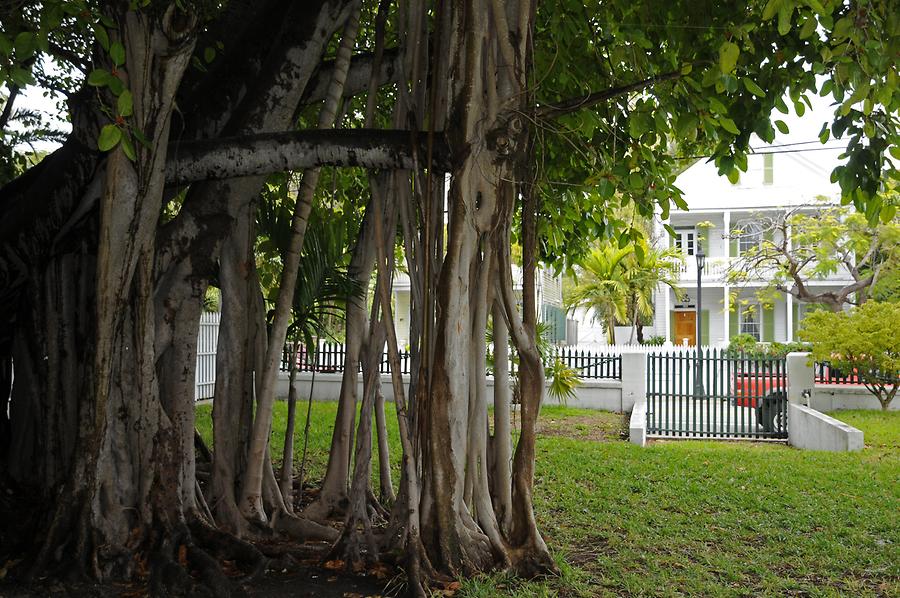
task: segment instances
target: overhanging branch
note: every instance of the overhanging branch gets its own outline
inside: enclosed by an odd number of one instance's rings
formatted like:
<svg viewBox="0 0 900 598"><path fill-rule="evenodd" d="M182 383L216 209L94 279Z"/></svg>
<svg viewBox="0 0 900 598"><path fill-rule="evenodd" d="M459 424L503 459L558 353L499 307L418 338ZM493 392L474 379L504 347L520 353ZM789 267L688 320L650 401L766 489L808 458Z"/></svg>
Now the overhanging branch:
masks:
<svg viewBox="0 0 900 598"><path fill-rule="evenodd" d="M635 92L662 82L681 78L681 71L673 71L664 74L652 77L627 85L610 88L606 90L595 92L576 98L569 99L557 104L542 106L536 109L535 114L538 118L551 119L582 109L625 94Z"/></svg>
<svg viewBox="0 0 900 598"><path fill-rule="evenodd" d="M418 144L418 155L425 156L427 137L426 133L415 134L404 130L362 129L342 130L311 130L273 133L239 137L174 143L170 148L165 180L171 185L180 185L203 180L223 179L324 166L360 167L374 169L413 169L414 144ZM435 138L434 165L438 170L449 170L449 151L441 134Z"/></svg>

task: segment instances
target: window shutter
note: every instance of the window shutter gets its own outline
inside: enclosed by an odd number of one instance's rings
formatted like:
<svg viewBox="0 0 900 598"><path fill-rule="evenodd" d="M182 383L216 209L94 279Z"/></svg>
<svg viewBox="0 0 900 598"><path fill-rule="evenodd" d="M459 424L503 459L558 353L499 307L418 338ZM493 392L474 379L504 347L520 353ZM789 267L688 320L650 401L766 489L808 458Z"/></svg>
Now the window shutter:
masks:
<svg viewBox="0 0 900 598"><path fill-rule="evenodd" d="M728 257L738 257L738 240L734 232L730 230L729 248L729 252Z"/></svg>
<svg viewBox="0 0 900 598"><path fill-rule="evenodd" d="M764 184L772 184L774 180L773 157L772 153L768 153L763 155L764 161L763 175L763 180Z"/></svg>
<svg viewBox="0 0 900 598"><path fill-rule="evenodd" d="M669 340L674 344L675 340L675 310L670 311L670 336Z"/></svg>
<svg viewBox="0 0 900 598"><path fill-rule="evenodd" d="M701 320L701 331L700 346L707 346L710 344L709 333L710 325L709 310L703 309L700 314Z"/></svg>
<svg viewBox="0 0 900 598"><path fill-rule="evenodd" d="M762 312L762 331L761 340L764 342L770 342L774 341L774 326L775 322L774 313L774 307L763 307Z"/></svg>
<svg viewBox="0 0 900 598"><path fill-rule="evenodd" d="M739 310L734 311L729 313L729 339L733 337L738 335L739 331Z"/></svg>

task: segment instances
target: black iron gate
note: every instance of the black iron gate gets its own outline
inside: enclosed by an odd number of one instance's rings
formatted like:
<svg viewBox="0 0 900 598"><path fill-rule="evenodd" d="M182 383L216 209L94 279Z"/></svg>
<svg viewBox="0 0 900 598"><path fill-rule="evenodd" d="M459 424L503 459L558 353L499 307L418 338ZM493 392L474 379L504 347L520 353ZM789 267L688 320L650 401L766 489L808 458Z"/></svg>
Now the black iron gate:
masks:
<svg viewBox="0 0 900 598"><path fill-rule="evenodd" d="M725 350L701 349L648 354L647 373L647 435L661 437L787 439L787 383L785 358L753 357L730 353Z"/></svg>

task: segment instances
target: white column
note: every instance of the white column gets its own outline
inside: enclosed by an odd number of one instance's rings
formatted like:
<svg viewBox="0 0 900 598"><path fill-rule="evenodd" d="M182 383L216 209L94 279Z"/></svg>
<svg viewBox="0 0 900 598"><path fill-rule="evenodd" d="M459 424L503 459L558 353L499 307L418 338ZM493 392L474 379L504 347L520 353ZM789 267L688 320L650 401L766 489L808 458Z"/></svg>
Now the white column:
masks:
<svg viewBox="0 0 900 598"><path fill-rule="evenodd" d="M665 314L664 321L665 336L667 343L672 338L671 323L671 296L672 290L665 286L663 290L665 298L664 301Z"/></svg>
<svg viewBox="0 0 900 598"><path fill-rule="evenodd" d="M809 362L809 353L791 352L786 356L787 392L787 398L790 403L809 405L813 394L815 393L814 372L814 368Z"/></svg>
<svg viewBox="0 0 900 598"><path fill-rule="evenodd" d="M723 334L723 339L727 345L729 341L731 311L730 310L730 287L726 284L723 289L724 296L723 299L723 323L724 327Z"/></svg>

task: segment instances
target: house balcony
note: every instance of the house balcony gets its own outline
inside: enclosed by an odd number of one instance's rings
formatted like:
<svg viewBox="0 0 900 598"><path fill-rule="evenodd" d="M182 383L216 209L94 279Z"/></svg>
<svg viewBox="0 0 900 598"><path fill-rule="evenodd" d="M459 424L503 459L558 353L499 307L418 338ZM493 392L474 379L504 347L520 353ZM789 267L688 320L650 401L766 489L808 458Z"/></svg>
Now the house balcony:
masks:
<svg viewBox="0 0 900 598"><path fill-rule="evenodd" d="M703 284L712 286L725 285L727 276L732 266L738 267L741 259L720 256L714 257L707 256L703 270ZM853 278L845 266L841 265L835 272L825 277L807 278L809 284L813 285L846 284L852 282ZM696 284L697 278L697 268L694 256L688 256L680 267L678 283L683 286L691 286ZM767 283L775 277L775 269L771 268L770 270L756 273L754 277L742 281L742 283L754 286Z"/></svg>
<svg viewBox="0 0 900 598"><path fill-rule="evenodd" d="M712 284L724 284L726 276L734 259L726 257L707 257L703 269L703 281ZM697 268L694 256L689 256L680 267L679 278L679 283L696 282L697 278Z"/></svg>

